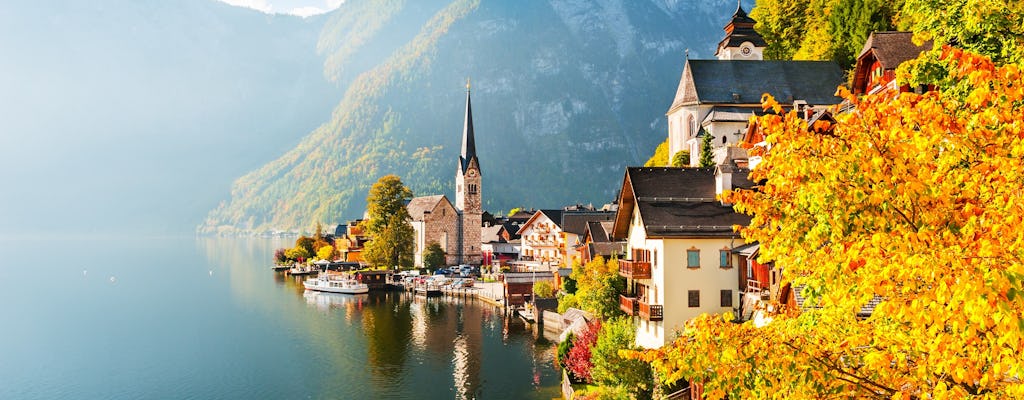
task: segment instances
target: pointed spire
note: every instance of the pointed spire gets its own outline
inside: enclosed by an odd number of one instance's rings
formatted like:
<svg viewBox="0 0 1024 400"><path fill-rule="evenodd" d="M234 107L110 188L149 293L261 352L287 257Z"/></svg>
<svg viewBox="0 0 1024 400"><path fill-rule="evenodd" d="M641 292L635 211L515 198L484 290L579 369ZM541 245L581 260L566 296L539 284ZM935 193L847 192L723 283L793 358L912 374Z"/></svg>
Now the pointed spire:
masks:
<svg viewBox="0 0 1024 400"><path fill-rule="evenodd" d="M475 146L475 141L472 117L470 90L470 81L467 77L466 90L466 109L462 142L462 147L460 161L461 172L465 172L469 166L472 160L477 158ZM477 168L479 168L479 161L477 161Z"/></svg>

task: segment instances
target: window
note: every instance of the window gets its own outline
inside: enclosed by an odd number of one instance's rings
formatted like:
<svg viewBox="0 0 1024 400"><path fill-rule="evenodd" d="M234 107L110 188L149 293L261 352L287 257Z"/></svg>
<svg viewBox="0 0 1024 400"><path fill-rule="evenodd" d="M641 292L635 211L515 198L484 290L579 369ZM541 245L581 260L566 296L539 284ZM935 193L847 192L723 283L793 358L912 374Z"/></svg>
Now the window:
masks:
<svg viewBox="0 0 1024 400"><path fill-rule="evenodd" d="M700 307L700 294L699 290L688 290L688 306L692 308Z"/></svg>
<svg viewBox="0 0 1024 400"><path fill-rule="evenodd" d="M720 267L723 268L730 268L732 267L729 261L730 251L726 249L722 249L721 251L720 249Z"/></svg>
<svg viewBox="0 0 1024 400"><path fill-rule="evenodd" d="M720 290L721 302L721 307L733 307L733 299L732 290Z"/></svg>
<svg viewBox="0 0 1024 400"><path fill-rule="evenodd" d="M476 194L477 192L477 185L475 184L468 184L468 189L470 194Z"/></svg>
<svg viewBox="0 0 1024 400"><path fill-rule="evenodd" d="M653 253L651 261L652 265L653 268L657 268L657 264L658 254L656 249L652 251L654 252Z"/></svg>
<svg viewBox="0 0 1024 400"><path fill-rule="evenodd" d="M688 250L687 251L687 268L700 268L700 257L699 250L694 247Z"/></svg>

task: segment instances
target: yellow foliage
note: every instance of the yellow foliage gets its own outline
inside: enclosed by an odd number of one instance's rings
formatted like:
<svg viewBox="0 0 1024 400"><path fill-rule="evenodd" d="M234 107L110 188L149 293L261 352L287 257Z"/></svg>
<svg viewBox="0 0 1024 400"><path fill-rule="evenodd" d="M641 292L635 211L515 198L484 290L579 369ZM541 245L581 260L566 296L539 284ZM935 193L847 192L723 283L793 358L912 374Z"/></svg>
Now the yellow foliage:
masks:
<svg viewBox="0 0 1024 400"><path fill-rule="evenodd" d="M757 192L736 192L728 195L738 210L754 215L750 226L740 229L744 238L761 242L761 262L773 261L784 270L784 282L801 288L813 307L795 311L779 307L768 324L758 328L750 322L735 324L718 317L702 316L689 323L682 338L662 349L632 356L650 361L666 380L693 379L704 383L705 393L736 398L965 398L1019 398L1024 392L1024 263L1024 96L1024 78L1017 67L997 67L984 57L947 48L942 56L952 65L950 79L964 81L972 90L964 96L941 93L883 93L857 98L840 89L855 109L838 115L830 133L812 133L795 113L759 119L771 147L750 179L768 182ZM869 318L857 318L857 312L875 295L883 299ZM766 108L777 105L769 97Z"/></svg>

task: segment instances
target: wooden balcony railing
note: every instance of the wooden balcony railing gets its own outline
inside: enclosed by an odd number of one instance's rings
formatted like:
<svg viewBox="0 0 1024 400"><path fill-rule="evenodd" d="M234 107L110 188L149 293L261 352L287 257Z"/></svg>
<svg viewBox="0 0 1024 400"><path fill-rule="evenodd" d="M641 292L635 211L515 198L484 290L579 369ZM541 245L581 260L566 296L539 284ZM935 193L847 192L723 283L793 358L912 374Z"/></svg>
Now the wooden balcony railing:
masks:
<svg viewBox="0 0 1024 400"><path fill-rule="evenodd" d="M620 275L629 279L651 279L651 263L646 261L618 260Z"/></svg>
<svg viewBox="0 0 1024 400"><path fill-rule="evenodd" d="M642 302L638 302L638 315L643 319L649 321L659 321L663 320L663 305L653 305L640 301Z"/></svg>
<svg viewBox="0 0 1024 400"><path fill-rule="evenodd" d="M620 309L625 313L630 316L636 315L638 308L638 303L636 297L628 297L624 295L620 295Z"/></svg>

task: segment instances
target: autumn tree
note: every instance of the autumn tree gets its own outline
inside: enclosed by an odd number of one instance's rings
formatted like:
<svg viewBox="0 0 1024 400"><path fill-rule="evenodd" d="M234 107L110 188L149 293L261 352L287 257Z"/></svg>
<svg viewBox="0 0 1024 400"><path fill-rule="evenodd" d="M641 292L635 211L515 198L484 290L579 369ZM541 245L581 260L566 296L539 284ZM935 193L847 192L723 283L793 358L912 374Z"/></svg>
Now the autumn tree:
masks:
<svg viewBox="0 0 1024 400"><path fill-rule="evenodd" d="M373 266L398 266L404 268L411 268L413 264L413 254L415 241L414 233L406 205L412 197L412 192L401 181L396 175L387 175L382 177L371 187L367 199L367 209L369 217L363 224L366 233L371 239L365 246L362 257Z"/></svg>
<svg viewBox="0 0 1024 400"><path fill-rule="evenodd" d="M445 253L441 246L436 242L430 242L425 249L423 255L423 266L431 270L445 266Z"/></svg>
<svg viewBox="0 0 1024 400"><path fill-rule="evenodd" d="M593 313L602 318L608 318L622 314L619 306L619 294L624 292L625 286L625 280L618 273L618 262L613 259L606 262L603 257L599 256L584 265L575 264L570 277L576 281L577 288L574 299L582 309Z"/></svg>
<svg viewBox="0 0 1024 400"><path fill-rule="evenodd" d="M741 191L728 196L738 210L753 215L750 225L740 230L745 239L760 241L760 262L774 261L783 270L782 285L790 285L804 300L802 309L776 307L764 324L730 322L732 316L702 316L690 321L679 339L662 349L633 355L652 364L666 381L691 379L702 382L708 398L966 398L1024 398L1024 358L1024 239L1024 169L1019 167L1024 155L1024 76L1016 65L997 67L987 58L947 47L941 59L950 64L948 80L962 81L969 90L961 95L937 90L923 94L884 92L857 98L840 91L854 109L837 115L833 127L823 121L810 128L794 113L760 117L770 149L751 173L751 181L765 182L757 192ZM871 300L880 301L867 318L857 315ZM766 104L778 110L778 104L768 97Z"/></svg>
<svg viewBox="0 0 1024 400"><path fill-rule="evenodd" d="M542 298L553 298L555 293L553 285L547 281L539 281L534 283L533 288L533 292L537 297Z"/></svg>
<svg viewBox="0 0 1024 400"><path fill-rule="evenodd" d="M650 158L645 162L644 166L649 167L660 167L665 166L669 164L669 156L668 141L667 139L657 146L654 152Z"/></svg>
<svg viewBox="0 0 1024 400"><path fill-rule="evenodd" d="M317 250L317 257L320 259L329 261L334 259L335 251L334 247L330 245L327 245L322 247Z"/></svg>
<svg viewBox="0 0 1024 400"><path fill-rule="evenodd" d="M597 340L597 335L601 328L601 324L600 320L595 320L587 324L586 328L581 332L579 336L574 337L565 362L566 367L574 376L583 381L588 382L593 382L591 372L593 367L592 358L592 349Z"/></svg>

